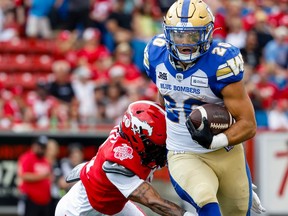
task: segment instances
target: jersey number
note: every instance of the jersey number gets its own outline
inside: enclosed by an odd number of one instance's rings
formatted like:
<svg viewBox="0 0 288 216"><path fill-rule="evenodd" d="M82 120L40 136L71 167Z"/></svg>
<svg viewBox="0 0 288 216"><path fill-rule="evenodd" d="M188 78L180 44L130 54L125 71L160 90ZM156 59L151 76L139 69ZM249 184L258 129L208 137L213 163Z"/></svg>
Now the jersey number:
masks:
<svg viewBox="0 0 288 216"><path fill-rule="evenodd" d="M166 102L166 106L167 118L173 122L178 123L179 123L180 119L180 113L184 110L185 115L184 118L185 118L184 121L185 121L191 112L193 106L198 106L204 104L204 103L198 100L191 98L187 99L183 101L183 107L178 108L177 104L174 99L173 99L168 95L164 95L163 97L165 98Z"/></svg>

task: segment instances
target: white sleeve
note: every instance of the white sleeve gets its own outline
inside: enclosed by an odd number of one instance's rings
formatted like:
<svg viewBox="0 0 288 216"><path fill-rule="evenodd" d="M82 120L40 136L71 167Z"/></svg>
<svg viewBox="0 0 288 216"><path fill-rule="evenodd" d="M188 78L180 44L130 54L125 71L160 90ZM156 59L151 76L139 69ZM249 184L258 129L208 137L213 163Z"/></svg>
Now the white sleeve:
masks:
<svg viewBox="0 0 288 216"><path fill-rule="evenodd" d="M137 188L145 181L141 179L136 175L130 177L115 173L106 173L107 178L111 181L111 183L115 185L118 189L126 198Z"/></svg>

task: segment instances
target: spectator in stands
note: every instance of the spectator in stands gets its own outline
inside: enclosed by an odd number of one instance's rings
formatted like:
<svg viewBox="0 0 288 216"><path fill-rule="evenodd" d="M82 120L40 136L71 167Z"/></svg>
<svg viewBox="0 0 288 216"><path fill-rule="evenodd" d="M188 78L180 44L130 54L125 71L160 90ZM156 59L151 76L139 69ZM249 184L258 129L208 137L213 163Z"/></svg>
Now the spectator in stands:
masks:
<svg viewBox="0 0 288 216"><path fill-rule="evenodd" d="M35 126L40 129L48 129L50 125L50 121L53 111L57 105L57 100L53 97L49 95L46 83L38 83L36 88L35 91L29 92L27 96L27 105L28 105L25 112L25 119L34 126Z"/></svg>
<svg viewBox="0 0 288 216"><path fill-rule="evenodd" d="M115 55L115 60L114 64L111 68L111 69L114 67L119 66L123 68L125 73L123 82L124 86L135 85L141 85L141 81L142 77L141 72L137 66L133 62L132 58L134 53L129 43L124 42L119 44L118 44L115 50L114 57Z"/></svg>
<svg viewBox="0 0 288 216"><path fill-rule="evenodd" d="M225 40L226 42L231 44L239 48L240 49L244 47L245 46L246 38L246 30L245 32L242 25L242 21L240 17L232 17L228 23L229 32L228 33Z"/></svg>
<svg viewBox="0 0 288 216"><path fill-rule="evenodd" d="M259 80L258 74L256 72L252 66L248 64L244 64L244 71L245 71L243 79L247 92L252 102L253 106L256 111L261 110L263 110L262 105L262 98L259 91L258 90L256 85Z"/></svg>
<svg viewBox="0 0 288 216"><path fill-rule="evenodd" d="M49 204L51 200L51 180L52 170L51 165L45 157L45 151L47 146L48 140L48 136L39 136L32 142L31 149L21 155L18 161L18 169L17 174L19 181L19 190L21 194L19 202L25 202L25 207L24 216L49 216Z"/></svg>
<svg viewBox="0 0 288 216"><path fill-rule="evenodd" d="M285 131L288 130L288 99L286 98L287 99L283 99L276 101L274 107L269 111L268 112L268 128L271 130Z"/></svg>
<svg viewBox="0 0 288 216"><path fill-rule="evenodd" d="M257 39L259 46L260 47L262 48L266 46L266 45L269 41L273 40L273 38L271 34L271 27L267 24L268 18L267 14L263 11L263 10L259 9L255 11L255 16L254 14L255 20L255 24L253 28L255 31L257 35Z"/></svg>
<svg viewBox="0 0 288 216"><path fill-rule="evenodd" d="M73 75L72 86L76 97L79 102L78 111L79 117L78 122L80 126L91 126L95 123L96 114L98 111L95 103L93 99L94 97L94 93L95 85L93 81L91 79L91 70L86 66L80 66L74 70Z"/></svg>
<svg viewBox="0 0 288 216"><path fill-rule="evenodd" d="M88 0L67 0L67 13L68 13L66 21L66 25L65 29L67 29L71 31L75 30L79 30L81 31L86 28L89 27L90 20L89 16L91 4L92 1Z"/></svg>
<svg viewBox="0 0 288 216"><path fill-rule="evenodd" d="M11 5L11 1L9 5L9 0L3 0L1 1L0 2L0 41L8 41L14 38L19 36L20 32L20 26L17 22L15 15L15 14Z"/></svg>
<svg viewBox="0 0 288 216"><path fill-rule="evenodd" d="M110 14L112 10L114 1L112 0L97 0L93 1L90 14L90 18L92 22L92 26L98 28L104 36L106 32L106 30L105 23Z"/></svg>
<svg viewBox="0 0 288 216"><path fill-rule="evenodd" d="M94 92L95 106L97 107L96 118L96 122L94 123L105 123L107 119L106 116L106 106L107 102L106 93L106 85L97 85L95 89L94 88Z"/></svg>
<svg viewBox="0 0 288 216"><path fill-rule="evenodd" d="M77 46L77 34L68 30L62 30L56 35L55 44L57 44L57 46L55 48L54 59L57 60L65 60L69 63L72 68L76 67L77 63L77 54L76 50Z"/></svg>
<svg viewBox="0 0 288 216"><path fill-rule="evenodd" d="M54 76L54 80L48 83L48 88L49 94L53 96L57 99L58 105L53 113L53 118L58 123L52 123L61 128L68 128L71 126L70 123L71 115L72 113L74 118L77 113L73 112L78 109L79 104L77 98L75 97L75 93L71 81L70 76L71 76L70 72L71 68L69 63L64 60L58 60L53 63L52 67L52 71Z"/></svg>
<svg viewBox="0 0 288 216"><path fill-rule="evenodd" d="M54 139L49 139L47 145L47 147L45 155L46 158L51 165L52 167L52 176L51 195L51 200L49 208L49 214L50 216L54 215L55 209L61 197L61 192L59 186L59 180L62 175L61 169L60 167L60 163L58 159L59 151L59 143Z"/></svg>
<svg viewBox="0 0 288 216"><path fill-rule="evenodd" d="M105 53L109 54L109 50L102 44L101 43L101 33L98 29L94 28L88 28L86 29L85 29L82 36L84 44L83 45L77 53L78 61L78 65L90 66L92 64L100 57L100 54L105 55Z"/></svg>
<svg viewBox="0 0 288 216"><path fill-rule="evenodd" d="M59 187L65 191L66 192L74 185L72 184L66 183L65 178L74 167L79 164L85 161L84 160L83 145L80 143L70 143L68 147L68 156L64 158L61 159L60 162L61 171L63 175L62 176L59 180Z"/></svg>
<svg viewBox="0 0 288 216"><path fill-rule="evenodd" d="M160 32L159 26L156 19L158 19L161 13L160 9L159 8L155 3L153 0L149 0L144 3L134 11L132 22L133 32L134 32L133 39L133 40L137 40L142 41L147 43L152 37Z"/></svg>
<svg viewBox="0 0 288 216"><path fill-rule="evenodd" d="M113 51L116 45L122 42L130 42L133 36L132 26L131 25L133 18L132 14L131 13L127 13L125 12L125 8L126 0L119 0L115 2L114 1L113 9L110 15L107 19L106 24L105 26L108 32L108 33L105 37L105 43L107 47L108 47L110 51Z"/></svg>
<svg viewBox="0 0 288 216"><path fill-rule="evenodd" d="M284 26L288 27L288 12L287 14L288 8L288 1L286 0L276 0L278 1L274 1L274 5L273 10L272 10L270 15L269 16L269 23L274 27Z"/></svg>
<svg viewBox="0 0 288 216"><path fill-rule="evenodd" d="M32 38L40 37L46 39L50 39L52 36L52 31L50 23L48 16L54 5L56 0L44 0L46 1L40 0L29 0L28 3L29 9L26 26L26 33L28 37L34 37Z"/></svg>
<svg viewBox="0 0 288 216"><path fill-rule="evenodd" d="M107 101L105 113L107 118L110 122L111 123L118 123L122 115L127 108L129 104L130 103L129 98L125 90L121 85L120 83L112 83L108 85L107 90Z"/></svg>
<svg viewBox="0 0 288 216"><path fill-rule="evenodd" d="M106 52L101 52L95 62L91 65L92 75L91 79L95 82L96 85L104 85L109 83L109 74L108 72L111 67L113 64L113 60L112 55Z"/></svg>
<svg viewBox="0 0 288 216"><path fill-rule="evenodd" d="M144 2L139 6L135 10L133 14L132 25L133 35L133 39L131 40L131 44L133 51L138 54L133 56L133 61L141 71L145 71L143 64L144 54L144 50L148 42L154 35L158 34L161 30L162 25L160 23L160 19L162 23L163 20L158 17L161 17L161 11L157 4L157 2L153 0L149 0Z"/></svg>
<svg viewBox="0 0 288 216"><path fill-rule="evenodd" d="M258 71L258 81L256 82L256 86L255 90L253 94L259 94L260 98L261 104L262 109L267 110L269 110L272 106L273 101L279 96L279 89L274 83L269 80L269 73L266 67L264 66L262 66Z"/></svg>
<svg viewBox="0 0 288 216"><path fill-rule="evenodd" d="M279 68L288 69L288 29L284 26L280 26L275 29L274 34L274 39L268 42L264 48L264 58L266 62L267 62L269 66L269 70L272 71L276 69L274 68Z"/></svg>
<svg viewBox="0 0 288 216"><path fill-rule="evenodd" d="M71 83L70 76L70 72L71 68L68 62L64 60L58 60L60 61L55 61L52 66L52 70L54 77L54 81L50 82L48 87L49 93L60 101L66 103L72 103L72 102L75 98L74 90L73 89Z"/></svg>
<svg viewBox="0 0 288 216"><path fill-rule="evenodd" d="M240 51L242 55L244 62L249 65L254 69L255 69L259 66L262 55L262 51L260 47L258 46L257 35L255 31L251 30L252 31L248 31L247 34L245 43L245 47L243 47Z"/></svg>
<svg viewBox="0 0 288 216"><path fill-rule="evenodd" d="M23 90L24 89L20 86L15 86L10 89L4 91L2 96L3 96L2 114L1 123L1 127L4 128L12 128L25 122L24 119L24 114L26 107L22 96Z"/></svg>

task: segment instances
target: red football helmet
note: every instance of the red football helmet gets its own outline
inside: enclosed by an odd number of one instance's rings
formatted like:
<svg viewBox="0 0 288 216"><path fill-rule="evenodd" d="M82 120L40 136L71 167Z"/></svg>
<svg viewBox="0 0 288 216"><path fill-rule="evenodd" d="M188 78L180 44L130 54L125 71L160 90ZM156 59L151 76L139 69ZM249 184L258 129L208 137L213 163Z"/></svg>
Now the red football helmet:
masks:
<svg viewBox="0 0 288 216"><path fill-rule="evenodd" d="M142 100L130 104L127 110L124 115L122 120L120 124L121 135L129 140L134 150L136 150L140 156L142 160L142 164L151 168L154 168L158 166L163 167L166 163L166 132L165 111L161 105L151 101Z"/></svg>

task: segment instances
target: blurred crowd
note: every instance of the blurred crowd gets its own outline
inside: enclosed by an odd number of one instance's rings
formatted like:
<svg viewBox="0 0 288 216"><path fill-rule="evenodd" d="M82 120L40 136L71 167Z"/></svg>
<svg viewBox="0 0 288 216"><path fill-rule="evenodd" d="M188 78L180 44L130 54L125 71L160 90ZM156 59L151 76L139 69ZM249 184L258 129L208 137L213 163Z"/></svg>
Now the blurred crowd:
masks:
<svg viewBox="0 0 288 216"><path fill-rule="evenodd" d="M19 216L32 215L37 215L50 216L54 215L56 206L62 196L66 194L73 185L75 183L67 183L65 179L66 177L75 166L85 161L84 158L83 144L76 142L70 143L65 150L65 155L60 156L61 143L54 139L48 137L44 135L41 135L32 140L31 147L20 155L17 164L17 184L19 195L19 200L17 208L17 212Z"/></svg>
<svg viewBox="0 0 288 216"><path fill-rule="evenodd" d="M0 80L1 98L0 127L4 129L37 129L57 128L69 129L90 128L103 123L116 123L130 102L141 99L155 100L157 95L156 88L145 75L143 65L143 52L147 43L153 36L162 32L163 17L169 7L174 1L168 0L27 0L0 0ZM257 122L260 127L276 130L288 130L288 0L205 0L211 8L215 16L215 25L214 38L234 45L240 48L245 64L245 81L256 112ZM40 61L48 63L48 68L39 67L35 60L36 52L33 48L34 41L43 41ZM28 67L27 71L23 71L23 63L18 70L16 65L22 62L33 55L32 69ZM28 80L34 80L27 87L23 84ZM16 63L9 62L15 55ZM24 78L18 81L19 72ZM8 70L1 66L6 62Z"/></svg>

